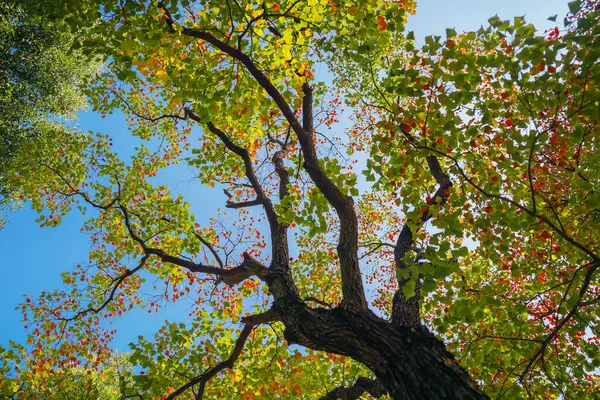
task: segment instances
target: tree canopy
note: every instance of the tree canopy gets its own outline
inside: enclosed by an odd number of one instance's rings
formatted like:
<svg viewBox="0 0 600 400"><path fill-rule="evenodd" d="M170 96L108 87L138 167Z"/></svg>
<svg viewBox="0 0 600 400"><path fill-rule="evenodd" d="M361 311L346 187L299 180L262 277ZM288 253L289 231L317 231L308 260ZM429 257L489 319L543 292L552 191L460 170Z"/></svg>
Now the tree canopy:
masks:
<svg viewBox="0 0 600 400"><path fill-rule="evenodd" d="M15 168L13 163L17 150L24 142L31 141L44 145L49 145L44 142L58 130L70 131L75 135L74 128L66 122L85 106L85 97L81 86L93 76L98 67L98 63L71 48L76 38L66 30L60 30L38 13L14 1L5 1L0 6L0 206L13 206L20 202L20 186L18 182L9 182L7 177L10 170Z"/></svg>
<svg viewBox="0 0 600 400"><path fill-rule="evenodd" d="M83 53L103 56L107 66L87 92L96 112L107 114L119 110L125 114L130 132L143 140L130 160L122 160L111 148L113 139L105 133L90 133L78 140L69 140L58 130L49 146L26 141L18 146L7 180L17 182L21 170L29 171L22 190L46 226L56 226L63 215L77 208L89 217L81 229L91 235L92 245L88 262L62 274L65 288L29 297L21 304L29 334L28 345L2 349L0 390L19 399L39 392L56 399L58 386L85 371L97 379L84 384L91 393L109 375L121 398L299 398L352 399L364 396L418 399L551 398L594 399L600 391L599 300L600 170L596 148L600 139L600 18L598 1L570 1L570 14L550 32L539 32L521 16L506 21L494 16L478 31L427 37L421 47L403 26L415 7L414 1L264 0L153 1L73 0L58 6L50 0L36 4L49 21L80 36ZM127 355L116 354L109 345L116 332L110 323L137 307L152 314L169 303L190 302L188 323L165 323L152 338L139 337ZM191 213L190 202L159 180L161 171L181 162L193 167L198 181L223 197L225 210L207 220ZM339 119L351 114L351 127L339 130Z"/></svg>

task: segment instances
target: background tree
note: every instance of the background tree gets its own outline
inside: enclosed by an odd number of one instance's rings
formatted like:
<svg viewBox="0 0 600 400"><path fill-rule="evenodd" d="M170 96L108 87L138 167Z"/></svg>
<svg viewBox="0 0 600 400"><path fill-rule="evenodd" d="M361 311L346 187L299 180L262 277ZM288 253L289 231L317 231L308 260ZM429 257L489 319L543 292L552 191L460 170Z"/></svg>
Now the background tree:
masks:
<svg viewBox="0 0 600 400"><path fill-rule="evenodd" d="M5 208L17 205L20 201L21 192L19 182L9 182L7 176L12 168L16 150L26 141L42 142L53 131L66 131L74 129L65 122L75 117L75 113L85 107L86 100L80 86L94 74L99 65L72 48L76 38L66 31L58 29L36 12L35 6L27 10L20 2L8 1L0 4L0 207Z"/></svg>
<svg viewBox="0 0 600 400"><path fill-rule="evenodd" d="M110 358L111 321L136 306L152 312L169 302L193 299L189 324L166 323L151 341L143 337L133 344L130 362L138 367L129 392L139 397L185 398L288 397L358 398L366 392L401 399L433 398L542 397L593 398L598 390L598 249L598 174L596 150L598 137L600 53L597 2L571 2L567 28L540 34L521 17L507 22L493 17L488 28L459 35L450 28L445 39L429 36L421 49L403 29L406 15L414 9L413 2L359 1L233 2L216 0L196 5L186 1L161 3L72 1L43 11L74 29L86 28L86 44L101 47L112 64L91 92L98 112L125 111L133 133L147 140L127 164L110 151L110 137L90 134L87 143L63 141L59 157L40 146L21 146L20 152L44 161L27 183L28 197L41 213L42 225L54 225L73 203L94 211L84 227L94 242L89 264L62 275L69 292L47 292L22 304L26 321L32 321L31 355L19 360L19 381L40 382L74 364L93 371ZM217 217L202 225L183 198L152 179L160 170L183 160L196 168L200 183L221 188L230 219ZM343 101L354 110L354 125L348 131L326 136L323 129L334 124ZM320 83L315 76L316 67L326 64L334 80ZM303 346L301 352L282 344Z"/></svg>
<svg viewBox="0 0 600 400"><path fill-rule="evenodd" d="M109 362L105 363L101 370L89 371L74 365L56 371L44 381L19 378L9 378L5 376L5 380L1 381L0 393L6 399L28 398L41 399L113 400L133 393L128 393L126 387L131 382L133 371L125 356L115 353ZM23 346L12 342L12 349L6 350L0 346L2 357L0 361L0 371L7 372L18 368L18 364L26 350Z"/></svg>

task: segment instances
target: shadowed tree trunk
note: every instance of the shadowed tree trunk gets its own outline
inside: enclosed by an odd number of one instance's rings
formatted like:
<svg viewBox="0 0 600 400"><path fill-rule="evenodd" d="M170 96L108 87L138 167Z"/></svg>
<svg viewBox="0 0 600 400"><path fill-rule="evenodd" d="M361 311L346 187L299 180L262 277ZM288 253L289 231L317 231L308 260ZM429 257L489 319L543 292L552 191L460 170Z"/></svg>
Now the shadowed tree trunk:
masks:
<svg viewBox="0 0 600 400"><path fill-rule="evenodd" d="M369 310L350 310L339 307L332 310L310 308L298 299L292 302L288 296L275 302L273 309L286 326L285 337L290 344L298 344L315 349L348 356L363 363L373 371L388 393L395 399L483 399L487 398L464 370L460 367L452 354L447 351L442 341L436 338L423 325L409 326L397 326L376 316ZM281 281L287 281L292 284L288 276L282 275L268 279L270 287L286 287Z"/></svg>

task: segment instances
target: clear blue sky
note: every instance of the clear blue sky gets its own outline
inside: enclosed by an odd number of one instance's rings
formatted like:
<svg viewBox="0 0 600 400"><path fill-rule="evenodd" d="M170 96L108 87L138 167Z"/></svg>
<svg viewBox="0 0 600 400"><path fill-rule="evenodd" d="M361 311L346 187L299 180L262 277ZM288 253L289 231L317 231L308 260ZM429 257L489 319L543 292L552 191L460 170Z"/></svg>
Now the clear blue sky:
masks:
<svg viewBox="0 0 600 400"><path fill-rule="evenodd" d="M5 230L0 231L0 268L3 274L0 280L0 303L2 307L0 314L0 345L6 345L10 339L19 342L24 341L25 333L22 327L20 312L14 309L23 300L26 293L35 297L42 291L59 288L61 284L60 273L71 269L77 264L86 261L90 246L87 236L79 232L83 218L75 213L67 216L58 228L41 228L34 221L37 214L26 208L10 215ZM423 0L419 2L416 15L410 18L408 30L414 30L418 39L430 34L445 35L445 28L454 28L458 31L473 30L486 23L490 17L497 14L504 19L524 15L541 30L555 26L545 18L558 13L560 21L567 10L567 0ZM219 191L202 189L197 182L191 182L192 176L186 166L179 166L162 175L163 180L170 188L183 194L200 221L215 215L216 208L223 207L225 200ZM141 312L131 312L116 325L119 330L114 347L121 350L127 350L127 343L140 334L150 334L163 323L163 317L172 321L186 316L185 304L180 304L163 311L160 315L152 314L152 318ZM83 131L92 130L110 134L114 137L114 148L125 156L135 144L135 140L130 138L125 129L125 123L120 115L110 115L105 119L94 113L81 114L80 126Z"/></svg>

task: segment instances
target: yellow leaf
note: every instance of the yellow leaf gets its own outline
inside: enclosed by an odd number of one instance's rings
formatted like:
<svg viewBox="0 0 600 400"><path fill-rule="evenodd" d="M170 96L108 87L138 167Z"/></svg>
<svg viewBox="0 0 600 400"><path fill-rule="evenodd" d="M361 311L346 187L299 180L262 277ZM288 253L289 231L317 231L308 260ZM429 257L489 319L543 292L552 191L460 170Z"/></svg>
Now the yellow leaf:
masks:
<svg viewBox="0 0 600 400"><path fill-rule="evenodd" d="M293 57L292 56L291 50L292 46L288 44L286 44L285 46L284 44L282 51L283 51L283 55L285 60L288 61L292 60Z"/></svg>
<svg viewBox="0 0 600 400"><path fill-rule="evenodd" d="M304 73L306 69L306 64L304 63L302 63L300 67L299 67L297 72L299 73L297 74L304 75Z"/></svg>

